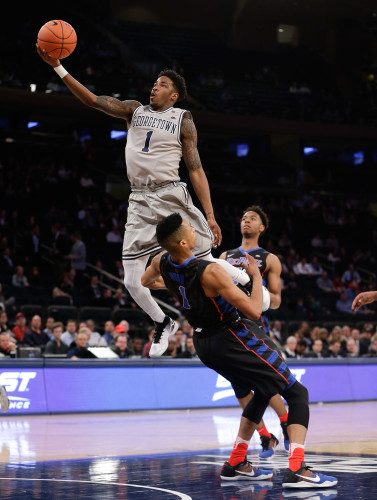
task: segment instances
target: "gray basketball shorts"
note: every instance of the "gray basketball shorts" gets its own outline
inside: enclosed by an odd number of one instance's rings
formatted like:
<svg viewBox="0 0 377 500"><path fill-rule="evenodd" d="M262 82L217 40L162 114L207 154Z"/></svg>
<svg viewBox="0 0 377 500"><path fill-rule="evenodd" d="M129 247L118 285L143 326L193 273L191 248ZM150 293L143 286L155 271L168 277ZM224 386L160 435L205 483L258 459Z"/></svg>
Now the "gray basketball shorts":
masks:
<svg viewBox="0 0 377 500"><path fill-rule="evenodd" d="M132 260L155 253L161 250L156 238L156 226L163 219L173 213L178 213L192 225L196 231L197 243L193 251L194 255L201 257L208 255L211 251L211 244L214 237L203 214L193 203L185 182L171 182L160 187L133 186L129 199L128 211L123 244L123 261Z"/></svg>

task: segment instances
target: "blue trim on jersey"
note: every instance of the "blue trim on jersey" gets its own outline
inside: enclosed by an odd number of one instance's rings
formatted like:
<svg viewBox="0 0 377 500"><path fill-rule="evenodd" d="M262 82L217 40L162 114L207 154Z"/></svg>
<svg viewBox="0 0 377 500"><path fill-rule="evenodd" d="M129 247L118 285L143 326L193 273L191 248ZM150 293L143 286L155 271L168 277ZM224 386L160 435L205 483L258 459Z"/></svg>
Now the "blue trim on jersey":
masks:
<svg viewBox="0 0 377 500"><path fill-rule="evenodd" d="M260 356L262 356L267 350L268 349L269 349L267 345L266 344L262 344L255 352Z"/></svg>
<svg viewBox="0 0 377 500"><path fill-rule="evenodd" d="M193 256L189 258L180 265L176 264L171 260L171 256L169 254L168 256L168 260L170 264L177 268L182 268L186 266L191 260L196 258L197 257Z"/></svg>
<svg viewBox="0 0 377 500"><path fill-rule="evenodd" d="M249 330L245 328L241 329L243 330L237 332L237 337L240 339L244 338L249 332Z"/></svg>
<svg viewBox="0 0 377 500"><path fill-rule="evenodd" d="M241 255L245 255L245 254L253 251L262 249L262 247L257 247L253 249L245 250L240 246L238 249L239 249L239 251L243 254Z"/></svg>
<svg viewBox="0 0 377 500"><path fill-rule="evenodd" d="M274 362L278 357L278 353L275 351L273 351L271 355L267 358L267 362L272 365Z"/></svg>
<svg viewBox="0 0 377 500"><path fill-rule="evenodd" d="M283 374L287 367L286 363L282 362L278 368L277 369L279 373Z"/></svg>
<svg viewBox="0 0 377 500"><path fill-rule="evenodd" d="M245 345L248 349L252 349L250 348L253 347L258 341L258 340L254 335L254 337L246 342Z"/></svg>
<svg viewBox="0 0 377 500"><path fill-rule="evenodd" d="M288 379L288 387L290 387L296 382L296 378L292 373L288 376L287 381Z"/></svg>

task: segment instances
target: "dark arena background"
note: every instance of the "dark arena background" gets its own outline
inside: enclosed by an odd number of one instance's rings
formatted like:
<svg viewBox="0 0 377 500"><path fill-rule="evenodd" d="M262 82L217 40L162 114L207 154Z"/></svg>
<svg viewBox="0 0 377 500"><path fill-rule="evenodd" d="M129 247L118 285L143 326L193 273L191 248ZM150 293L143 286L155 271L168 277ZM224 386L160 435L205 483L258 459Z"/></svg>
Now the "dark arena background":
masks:
<svg viewBox="0 0 377 500"><path fill-rule="evenodd" d="M0 384L9 396L9 409L0 413L0 499L144 499L225 500L301 498L316 499L377 499L377 302L351 312L352 301L359 292L377 290L377 3L370 0L216 0L180 2L168 0L115 1L9 4L0 29ZM265 312L264 322L296 377L309 389L310 421L306 444L306 462L316 470L338 477L338 486L319 490L282 490L281 481L289 461L278 416L268 407L264 423L281 441L270 458L260 458L260 437L254 433L247 457L255 464L273 471L272 481L221 482L220 467L228 458L237 434L241 412L229 382L206 368L184 342L193 332L177 300L166 291L151 292L164 311L180 322L181 334L173 337L162 359L149 359L148 352L154 324L132 299L123 284L122 246L130 189L125 161L126 123L85 106L72 95L55 72L37 54L35 44L40 26L53 18L70 22L79 38L74 52L61 62L68 72L95 94L148 103L151 89L160 70L171 67L185 77L189 95L179 106L191 111L197 128L199 154L209 182L216 219L224 237L214 256L241 245L240 221L245 208L258 204L269 216L271 224L259 243L281 261L282 302L279 308ZM65 354L49 354L23 341L24 332L34 328L51 337L51 327L61 321L65 336L89 327L87 352L94 353L92 359L72 359ZM118 333L127 334L127 357L120 359L111 345ZM76 270L70 255L78 241L85 249L85 266ZM183 161L179 172L196 205L200 207Z"/></svg>

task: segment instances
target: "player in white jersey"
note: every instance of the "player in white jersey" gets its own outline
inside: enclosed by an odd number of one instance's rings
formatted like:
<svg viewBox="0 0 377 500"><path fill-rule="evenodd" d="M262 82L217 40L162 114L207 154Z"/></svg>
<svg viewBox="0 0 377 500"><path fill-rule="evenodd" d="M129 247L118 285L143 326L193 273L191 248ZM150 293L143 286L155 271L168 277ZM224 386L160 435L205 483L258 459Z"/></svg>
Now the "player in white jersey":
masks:
<svg viewBox="0 0 377 500"><path fill-rule="evenodd" d="M234 280L244 285L249 284L249 277L244 273L224 260L214 259L211 253L211 246L218 246L221 242L221 231L215 219L207 178L202 167L197 147L197 131L190 112L174 107L176 102L185 98L187 93L185 79L172 70L165 70L160 73L151 91L149 105L143 106L140 102L133 100L121 101L111 96L97 96L70 75L60 63L59 59L52 59L36 44L37 52L46 63L53 67L69 90L84 104L117 118L126 120L128 133L126 151L127 174L131 184L131 189L123 249L124 283L134 300L151 318L156 324L156 331L150 352L151 357L161 356L167 349L169 335L177 331L178 325L162 311L151 295L150 290L141 285L141 278L150 256L160 250L156 237L155 230L158 223L173 212L179 212L196 229L198 245L193 251L196 256L210 260L215 260L226 269ZM180 160L182 156L189 171L190 180L205 213L206 219L200 210L195 207L185 184L181 182L178 173Z"/></svg>

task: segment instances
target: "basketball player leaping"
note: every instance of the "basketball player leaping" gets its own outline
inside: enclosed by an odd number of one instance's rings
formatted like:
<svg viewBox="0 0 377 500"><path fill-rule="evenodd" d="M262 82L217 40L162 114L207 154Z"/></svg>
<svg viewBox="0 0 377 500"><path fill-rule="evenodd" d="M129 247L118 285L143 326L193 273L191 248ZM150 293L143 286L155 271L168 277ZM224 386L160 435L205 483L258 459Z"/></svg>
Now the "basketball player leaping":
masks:
<svg viewBox="0 0 377 500"><path fill-rule="evenodd" d="M179 101L185 98L187 90L184 78L172 70L165 70L160 73L151 91L149 104L145 106L134 100L121 101L109 96L97 96L81 84L64 69L59 60L53 59L36 44L38 54L48 64L52 66L67 87L82 103L112 116L126 121L128 133L126 149L126 162L128 178L131 184L131 190L123 248L124 283L134 300L151 318L156 324L156 331L150 352L150 357L157 357L162 355L168 347L168 337L177 330L178 325L162 311L151 295L150 290L141 286L141 277L150 256L160 250L155 234L155 227L159 221L172 212L179 212L195 227L198 237L194 255L207 260L216 260L225 268L234 280L244 285L250 282L249 277L238 269L212 256L211 245L216 246L221 243L221 231L215 219L208 182L202 166L197 147L197 131L190 112L173 106ZM206 218L193 204L185 183L181 182L178 173L180 160L182 156L188 169L192 185L203 208Z"/></svg>
<svg viewBox="0 0 377 500"><path fill-rule="evenodd" d="M281 305L281 263L277 256L260 247L259 244L259 239L269 227L269 219L267 215L260 206L254 205L247 208L243 214L240 227L242 236L241 246L237 248L224 252L220 256L221 259L225 259L231 264L241 269L248 256L252 256L256 261L263 280L263 285L268 289L264 291L264 303L262 308L263 312L269 308L276 309ZM259 455L263 458L267 458L274 454L274 449L278 443L278 439L266 429L263 419L257 427L261 440L262 450ZM279 417L284 437L284 447L289 451L289 438L287 430L287 424L288 414L280 394L276 394L270 401L270 405ZM241 407L244 409L253 395L252 393L239 386L233 386L237 398ZM266 331L265 324L260 320L255 321L260 328L266 332L266 337L270 338Z"/></svg>
<svg viewBox="0 0 377 500"><path fill-rule="evenodd" d="M254 396L247 404L243 411L237 437L228 461L224 463L220 476L223 481L246 480L252 481L272 478L272 471L255 468L246 458L249 442L272 396L282 393L289 404L288 431L290 440L289 466L283 478L283 488L323 488L335 486L338 482L335 477L314 473L304 462L304 446L309 420L308 391L293 375L281 357L274 342L252 321L240 318L239 311L246 317L256 321L262 313L262 279L255 260L250 256L244 265L254 284L251 295L247 296L233 282L227 273L216 263L195 258L192 251L196 244L195 230L178 214L172 214L157 225L157 237L159 244L168 251L155 256L142 278L143 285L155 288L166 287L173 293L187 313L187 319L194 328L193 338L196 351L201 361L233 384L254 391Z"/></svg>

